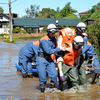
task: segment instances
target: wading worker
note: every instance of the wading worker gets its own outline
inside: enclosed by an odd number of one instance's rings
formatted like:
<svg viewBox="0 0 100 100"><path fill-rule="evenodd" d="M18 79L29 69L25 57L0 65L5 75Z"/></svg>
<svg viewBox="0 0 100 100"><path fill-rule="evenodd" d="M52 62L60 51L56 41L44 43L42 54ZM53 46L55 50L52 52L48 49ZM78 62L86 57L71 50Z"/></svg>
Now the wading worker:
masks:
<svg viewBox="0 0 100 100"><path fill-rule="evenodd" d="M85 83L86 85L87 81L85 70L84 65L78 66L79 67L81 67L82 71L84 74L83 74L78 78L76 71L77 73L76 69L77 70L77 64L75 64L75 62L78 58L81 53L82 47L84 43L83 42L83 38L80 36L76 36L73 40L73 42L69 44L72 48L72 51L68 53L66 53L63 57L62 69L64 77L65 77L65 82L64 80L62 86L60 83L61 86L58 87L62 90L63 90L63 86L69 85L68 84L68 79L70 82L72 88L73 86L73 90L74 88L77 93L79 89L78 87L79 85L79 79L80 78L80 81L82 81L84 85Z"/></svg>
<svg viewBox="0 0 100 100"><path fill-rule="evenodd" d="M95 50L94 52L94 47L93 46L87 39L87 34L85 33L84 35L84 33L87 29L86 30L86 25L82 22L81 22L77 24L76 29L76 35L81 36L83 37L84 41L84 45L82 50L82 54L86 53L85 54L85 59L86 61L89 57L89 62L88 63L92 64L96 67L94 68L99 68L99 60L98 55L97 57Z"/></svg>
<svg viewBox="0 0 100 100"><path fill-rule="evenodd" d="M58 54L56 53L60 51L61 50L65 50L62 48L57 48L56 46L56 42L57 42L55 37L55 33L57 32L56 26L53 24L49 24L47 27L47 35L41 38L39 43L38 54L37 59L36 57L36 62L37 70L39 74L40 89L42 93L43 92L45 91L45 88L47 80L46 76L48 75L51 79L50 86L52 88L54 88L57 82L57 72L55 66L55 64L51 57L52 54Z"/></svg>
<svg viewBox="0 0 100 100"><path fill-rule="evenodd" d="M39 41L33 41L35 42L30 42L20 49L19 54L19 64L21 67L22 77L24 78L28 78L26 77L31 78L33 77L32 70L32 58L37 55L38 45L39 45Z"/></svg>
<svg viewBox="0 0 100 100"><path fill-rule="evenodd" d="M85 54L85 61L89 60L88 61L88 63L93 65L95 69L96 68L99 68L99 59L94 49L93 45L89 42L87 37L89 36L85 33L82 33L83 39L84 39L84 43L82 51L82 54Z"/></svg>

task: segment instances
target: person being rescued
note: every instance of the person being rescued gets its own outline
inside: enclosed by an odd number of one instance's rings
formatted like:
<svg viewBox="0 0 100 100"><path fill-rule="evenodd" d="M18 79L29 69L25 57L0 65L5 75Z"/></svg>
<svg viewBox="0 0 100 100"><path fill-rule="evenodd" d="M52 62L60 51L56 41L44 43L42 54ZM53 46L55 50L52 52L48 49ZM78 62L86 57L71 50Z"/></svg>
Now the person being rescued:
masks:
<svg viewBox="0 0 100 100"><path fill-rule="evenodd" d="M88 40L88 35L86 33L82 33L83 39L84 39L84 43L82 51L82 54L86 55L85 56L85 62L89 61L88 62L88 64L92 64L91 65L90 67L94 68L92 69L99 68L99 59L95 51L93 46Z"/></svg>
<svg viewBox="0 0 100 100"><path fill-rule="evenodd" d="M59 52L62 53L71 52L72 50L72 46L71 48L70 43L72 43L73 39L75 36L75 30L72 30L72 29L68 27L68 28L63 29L59 31L58 38L58 47L64 46L65 48L66 46L66 51L64 52ZM59 72L60 78L62 81L65 81L65 78L62 71L62 66L63 58L61 57L60 56L57 60ZM63 41L62 42L62 40L63 40Z"/></svg>
<svg viewBox="0 0 100 100"><path fill-rule="evenodd" d="M87 81L84 65L82 63L79 67L77 64L78 63L75 63L78 58L81 54L83 43L84 45L83 38L81 36L77 36L75 37L75 35L73 35L75 38L71 40L69 41L66 40L68 39L63 36L66 36L62 34L62 45L65 44L72 49L72 51L68 50L71 51L66 53L62 56L64 58L59 60L58 60L59 58L59 56L57 60L59 65L59 62L62 62L62 67L63 75L65 79L63 81L63 86L64 86L68 83L68 79L70 80L72 88L73 87L75 87L76 93L78 90L78 86L81 82L82 85L84 85L88 82ZM78 78L77 73L77 68L78 66L80 70L80 68L82 69L82 73L79 74L81 74ZM79 79L80 77L80 81L79 83ZM61 90L63 90L62 87ZM62 33L64 33L63 31Z"/></svg>
<svg viewBox="0 0 100 100"><path fill-rule="evenodd" d="M37 56L38 47L39 43L39 41L32 41L34 42L30 42L20 49L19 54L19 64L21 67L22 77L24 78L28 78L26 77L30 78L33 78L32 69L32 58L36 56Z"/></svg>

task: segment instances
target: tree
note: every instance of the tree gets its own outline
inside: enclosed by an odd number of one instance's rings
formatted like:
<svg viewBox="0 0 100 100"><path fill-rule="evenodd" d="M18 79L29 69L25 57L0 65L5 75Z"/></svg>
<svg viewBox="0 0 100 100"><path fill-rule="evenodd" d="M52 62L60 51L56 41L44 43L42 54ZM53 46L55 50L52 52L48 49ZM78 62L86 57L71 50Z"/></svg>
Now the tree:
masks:
<svg viewBox="0 0 100 100"><path fill-rule="evenodd" d="M0 9L0 15L2 13L3 15L4 11L2 7L1 6Z"/></svg>
<svg viewBox="0 0 100 100"><path fill-rule="evenodd" d="M57 12L53 9L47 8L43 8L42 11L40 11L41 18L50 18L55 17L55 16Z"/></svg>
<svg viewBox="0 0 100 100"><path fill-rule="evenodd" d="M30 8L27 8L25 11L27 15L26 16L26 17L31 18L35 18L39 16L39 4L38 6L34 5L30 5Z"/></svg>
<svg viewBox="0 0 100 100"><path fill-rule="evenodd" d="M98 4L93 6L92 9L89 10L87 15L83 15L81 18L82 21L85 21L87 19L96 19L97 21L97 18L99 22L100 20L100 3L98 3Z"/></svg>
<svg viewBox="0 0 100 100"><path fill-rule="evenodd" d="M77 12L77 10L71 9L73 8L69 5L72 4L70 2L66 4L64 8L60 11L60 15L63 17L65 17L69 15L69 14L73 14Z"/></svg>
<svg viewBox="0 0 100 100"><path fill-rule="evenodd" d="M61 12L60 11L60 8L58 6L57 8L57 13Z"/></svg>

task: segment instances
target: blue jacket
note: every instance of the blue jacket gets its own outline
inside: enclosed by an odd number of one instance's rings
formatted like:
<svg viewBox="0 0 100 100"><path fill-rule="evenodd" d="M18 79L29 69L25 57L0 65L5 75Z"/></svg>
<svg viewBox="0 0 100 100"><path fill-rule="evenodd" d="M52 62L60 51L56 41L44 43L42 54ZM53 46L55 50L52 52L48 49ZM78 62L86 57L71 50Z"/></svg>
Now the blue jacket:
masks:
<svg viewBox="0 0 100 100"><path fill-rule="evenodd" d="M96 55L96 51L95 53L94 48L87 40L87 38L82 38L84 39L84 43L82 51L82 54L86 53L87 57L93 57L91 56Z"/></svg>
<svg viewBox="0 0 100 100"><path fill-rule="evenodd" d="M44 36L46 37L42 37L44 38L40 40L39 44L38 53L40 53L44 54L44 53L48 55L54 54L58 54L56 53L60 51L60 50L61 49L56 47L56 41L57 43L56 38L49 38L48 36Z"/></svg>
<svg viewBox="0 0 100 100"><path fill-rule="evenodd" d="M27 44L22 48L21 49L20 51L23 52L23 53L26 57L31 58L35 55L37 55L38 47L37 45L33 45L33 42L30 42Z"/></svg>

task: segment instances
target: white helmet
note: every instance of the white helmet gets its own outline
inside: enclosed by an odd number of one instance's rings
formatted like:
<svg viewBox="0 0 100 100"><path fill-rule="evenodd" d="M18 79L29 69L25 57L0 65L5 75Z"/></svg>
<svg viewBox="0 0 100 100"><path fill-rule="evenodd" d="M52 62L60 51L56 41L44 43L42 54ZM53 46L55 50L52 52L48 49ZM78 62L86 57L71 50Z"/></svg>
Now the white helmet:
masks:
<svg viewBox="0 0 100 100"><path fill-rule="evenodd" d="M76 27L82 27L86 28L86 26L83 22L79 22L81 23L78 23Z"/></svg>
<svg viewBox="0 0 100 100"><path fill-rule="evenodd" d="M73 48L76 50L80 49L84 44L83 38L80 36L76 36L73 40Z"/></svg>
<svg viewBox="0 0 100 100"><path fill-rule="evenodd" d="M88 37L88 35L86 33L82 33L83 37Z"/></svg>
<svg viewBox="0 0 100 100"><path fill-rule="evenodd" d="M76 25L76 29L81 32L85 32L86 30L86 25L82 22L81 22Z"/></svg>
<svg viewBox="0 0 100 100"><path fill-rule="evenodd" d="M57 32L57 29L55 25L53 24L49 24L47 27L47 33L49 33L53 34Z"/></svg>

